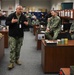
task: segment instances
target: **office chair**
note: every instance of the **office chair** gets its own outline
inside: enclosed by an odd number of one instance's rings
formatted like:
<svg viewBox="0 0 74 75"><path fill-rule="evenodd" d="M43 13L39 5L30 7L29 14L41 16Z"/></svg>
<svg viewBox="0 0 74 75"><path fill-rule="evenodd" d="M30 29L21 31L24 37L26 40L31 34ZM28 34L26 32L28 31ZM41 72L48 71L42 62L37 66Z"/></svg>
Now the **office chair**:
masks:
<svg viewBox="0 0 74 75"><path fill-rule="evenodd" d="M68 40L72 40L71 36L69 32L60 32L57 38L57 39L68 38Z"/></svg>

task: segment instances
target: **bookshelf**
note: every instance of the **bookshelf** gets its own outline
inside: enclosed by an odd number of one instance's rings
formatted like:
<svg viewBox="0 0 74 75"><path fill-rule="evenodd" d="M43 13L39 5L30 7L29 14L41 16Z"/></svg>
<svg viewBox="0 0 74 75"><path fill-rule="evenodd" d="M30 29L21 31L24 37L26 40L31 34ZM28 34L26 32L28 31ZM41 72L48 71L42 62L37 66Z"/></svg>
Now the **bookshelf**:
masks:
<svg viewBox="0 0 74 75"><path fill-rule="evenodd" d="M73 21L74 17L74 9L69 9L71 10L68 9L64 9L66 10L57 10L59 16L63 18L70 19L72 19Z"/></svg>
<svg viewBox="0 0 74 75"><path fill-rule="evenodd" d="M70 31L69 30L72 23L70 23L70 20L74 20L74 9L66 9L64 10L57 10L58 14L59 15L61 19L61 23L65 28L64 32L66 30Z"/></svg>

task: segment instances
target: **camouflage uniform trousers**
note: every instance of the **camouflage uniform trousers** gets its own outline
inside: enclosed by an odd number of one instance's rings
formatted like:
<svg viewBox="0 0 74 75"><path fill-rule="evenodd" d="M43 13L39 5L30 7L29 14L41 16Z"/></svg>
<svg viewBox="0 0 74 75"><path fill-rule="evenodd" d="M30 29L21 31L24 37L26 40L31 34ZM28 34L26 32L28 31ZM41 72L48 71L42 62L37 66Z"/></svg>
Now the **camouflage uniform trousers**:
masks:
<svg viewBox="0 0 74 75"><path fill-rule="evenodd" d="M50 32L46 32L45 35L47 38L47 39L52 40L56 40L58 36L59 32L60 34L60 29L55 30L53 32L53 37L51 33L50 35Z"/></svg>
<svg viewBox="0 0 74 75"><path fill-rule="evenodd" d="M15 37L17 38L11 37L9 35L9 40L10 52L10 62L12 63L16 62L19 58L20 57L20 53L21 47L23 43L23 37L21 38Z"/></svg>
<svg viewBox="0 0 74 75"><path fill-rule="evenodd" d="M71 35L72 40L74 40L74 33L72 34Z"/></svg>

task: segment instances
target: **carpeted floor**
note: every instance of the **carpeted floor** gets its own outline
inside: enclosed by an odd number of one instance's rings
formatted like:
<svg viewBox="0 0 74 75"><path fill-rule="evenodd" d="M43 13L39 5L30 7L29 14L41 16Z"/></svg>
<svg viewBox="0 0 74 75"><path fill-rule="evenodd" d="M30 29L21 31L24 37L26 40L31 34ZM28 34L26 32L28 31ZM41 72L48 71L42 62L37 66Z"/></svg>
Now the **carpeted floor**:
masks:
<svg viewBox="0 0 74 75"><path fill-rule="evenodd" d="M0 63L0 75L59 75L57 74L44 74L42 70L41 63L41 51L40 50L36 50L36 45L35 36L30 32L25 32L24 34L24 38L23 45L21 49L20 62L21 60L22 64L23 65L19 66L15 64L15 68L9 71L7 68L7 67L9 63L9 52L10 52L9 48L5 49L5 54L1 62Z"/></svg>

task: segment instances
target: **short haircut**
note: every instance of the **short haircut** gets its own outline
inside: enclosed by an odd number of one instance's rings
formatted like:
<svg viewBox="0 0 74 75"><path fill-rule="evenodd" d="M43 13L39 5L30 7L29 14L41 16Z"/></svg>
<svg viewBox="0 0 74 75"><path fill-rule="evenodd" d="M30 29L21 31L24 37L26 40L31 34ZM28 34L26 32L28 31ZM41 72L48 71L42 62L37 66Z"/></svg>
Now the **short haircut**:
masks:
<svg viewBox="0 0 74 75"><path fill-rule="evenodd" d="M19 4L16 8L16 9L20 8L24 8L20 5Z"/></svg>
<svg viewBox="0 0 74 75"><path fill-rule="evenodd" d="M51 13L53 11L54 12L58 15L59 14L57 10L51 10Z"/></svg>

